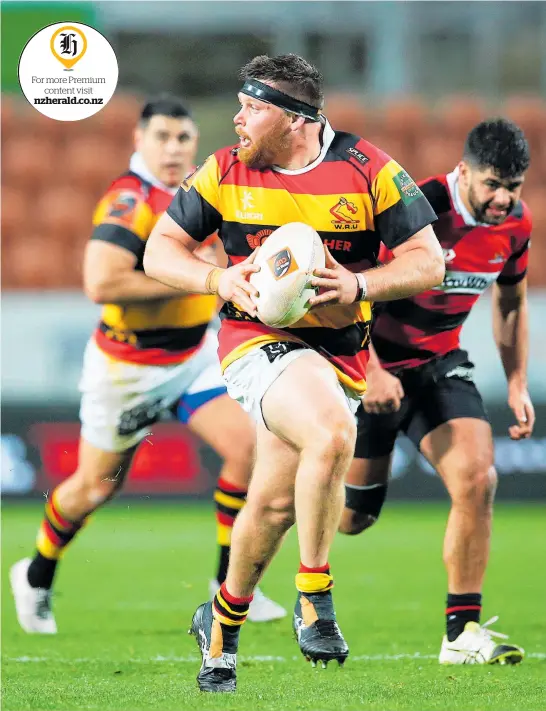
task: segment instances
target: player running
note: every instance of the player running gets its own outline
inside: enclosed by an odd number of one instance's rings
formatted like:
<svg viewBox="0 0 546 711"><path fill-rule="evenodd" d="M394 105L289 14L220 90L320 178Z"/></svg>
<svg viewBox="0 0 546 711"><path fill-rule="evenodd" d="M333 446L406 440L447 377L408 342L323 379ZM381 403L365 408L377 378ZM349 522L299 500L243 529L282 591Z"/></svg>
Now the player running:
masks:
<svg viewBox="0 0 546 711"><path fill-rule="evenodd" d="M226 302L219 337L219 353L228 391L257 421L257 454L246 508L236 521L228 577L213 601L198 607L191 628L200 645L203 659L197 682L203 691L234 691L236 684L236 657L240 630L257 584L278 549L287 530L297 521L301 563L296 576L297 600L292 621L301 651L311 661L345 660L349 650L336 621L332 595L333 580L328 561L330 546L338 526L342 507L343 482L354 451L356 433L353 413L365 388L366 347L371 314L370 301L407 296L440 283L445 272L440 248L430 224L437 216L407 173L392 158L359 137L334 131L320 111L323 104L322 78L315 68L298 55L258 56L243 69L244 84L238 96L241 106L234 120L240 144L217 151L183 187L154 229L146 249L145 272L167 284L199 294L218 293ZM316 270L312 284L326 289L310 302L321 306L290 328L273 330L256 319L255 290L245 277L259 268L252 263L255 245L281 225L296 221L307 223L320 233L326 248L326 269ZM216 229L232 264L228 269L213 268L195 256L195 249ZM396 257L390 265L373 270L381 241L390 247Z"/></svg>
<svg viewBox="0 0 546 711"><path fill-rule="evenodd" d="M128 172L115 180L99 203L93 219L94 227L84 260L84 288L91 300L104 305L101 320L86 349L80 388L82 393L80 415L82 424L77 471L51 492L39 532L35 557L19 561L11 568L11 581L19 623L26 632L53 634L58 630L50 602L54 578L61 556L85 523L89 515L110 500L122 486L136 450L155 422L172 413L224 459L215 495L220 552L217 579L210 583L212 596L226 577L233 523L244 504L251 471L255 440L255 427L245 411L227 395L218 360L216 332L208 326L218 310L215 295L183 294L144 275L142 261L146 242L156 221L168 206L181 181L193 167L198 142L198 129L180 99L166 96L145 104L135 134L135 148ZM287 611L259 592L250 611L249 619L264 621L283 617Z"/></svg>
<svg viewBox="0 0 546 711"><path fill-rule="evenodd" d="M525 651L502 640L505 636L491 631L487 623L480 625L483 583L489 552L493 502L497 478L494 466L492 431L482 399L473 381L473 365L459 344L460 330L474 304L489 286L493 286L493 332L508 382L508 403L517 422L509 430L513 440L530 437L536 419L528 391L526 373L528 344L526 272L531 229L530 211L520 198L525 173L530 163L528 144L521 130L508 120L499 119L481 122L468 134L461 163L453 172L426 180L420 185L439 217L435 229L443 249L447 275L441 285L414 297L384 304L374 324L368 375L368 390L358 413L356 456L346 479L346 505L340 531L356 535L377 521L386 493L391 456L398 432L406 434L442 477L452 502L444 543L444 562L447 568L448 588L445 632L438 661L447 664L490 663L519 663Z"/></svg>

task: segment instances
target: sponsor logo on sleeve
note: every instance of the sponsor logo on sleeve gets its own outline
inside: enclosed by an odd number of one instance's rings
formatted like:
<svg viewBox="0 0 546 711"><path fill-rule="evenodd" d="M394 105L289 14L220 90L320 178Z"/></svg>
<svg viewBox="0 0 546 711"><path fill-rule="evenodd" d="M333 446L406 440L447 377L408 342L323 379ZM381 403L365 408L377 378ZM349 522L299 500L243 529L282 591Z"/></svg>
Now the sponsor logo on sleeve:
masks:
<svg viewBox="0 0 546 711"><path fill-rule="evenodd" d="M401 170L398 174L395 175L393 179L402 200L405 205L408 205L423 195L420 189L414 181L405 170Z"/></svg>

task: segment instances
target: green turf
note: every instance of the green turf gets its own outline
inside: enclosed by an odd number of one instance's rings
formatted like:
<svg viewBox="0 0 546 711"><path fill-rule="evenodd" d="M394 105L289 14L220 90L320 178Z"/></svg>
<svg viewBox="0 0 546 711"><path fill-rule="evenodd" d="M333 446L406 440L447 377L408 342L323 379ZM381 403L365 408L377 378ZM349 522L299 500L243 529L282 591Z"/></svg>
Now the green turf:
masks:
<svg viewBox="0 0 546 711"><path fill-rule="evenodd" d="M544 511L538 506L497 506L492 557L485 593L485 617L500 614L498 628L527 649L528 657L520 667L440 667L436 660L442 633L445 586L441 555L446 506L388 506L379 525L359 538L337 537L331 559L336 579L335 596L339 621L352 651L345 668L312 669L300 656L288 620L264 625L247 625L242 635L238 693L226 696L202 695L196 690L197 650L193 639L185 634L194 608L204 600L215 554L212 508L203 506L117 503L97 515L67 555L57 581L55 607L60 634L53 638L24 635L17 625L7 583L8 567L31 550L41 506L3 504L3 597L2 603L3 705L4 711L97 709L102 710L230 709L259 710L334 709L429 710L537 710L546 708L545 561ZM295 599L293 580L298 560L296 540L292 533L266 577L263 588L289 609Z"/></svg>

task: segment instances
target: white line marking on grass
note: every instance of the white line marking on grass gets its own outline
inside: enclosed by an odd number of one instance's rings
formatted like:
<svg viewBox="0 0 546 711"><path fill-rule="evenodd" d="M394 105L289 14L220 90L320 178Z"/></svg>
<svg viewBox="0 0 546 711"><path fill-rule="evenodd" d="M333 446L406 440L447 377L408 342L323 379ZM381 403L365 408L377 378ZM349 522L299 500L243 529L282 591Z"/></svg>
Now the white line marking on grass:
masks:
<svg viewBox="0 0 546 711"><path fill-rule="evenodd" d="M434 654L423 654L419 652L412 653L365 655L349 656L348 662L369 661L393 661L416 660L427 660L436 659L438 655ZM4 661L19 663L39 663L48 662L72 664L95 663L111 663L115 661L96 658L84 658L66 659L55 657L38 657L22 656L20 657L4 657ZM122 663L126 662L138 664L163 663L196 663L202 660L197 656L170 656L157 655L149 658L133 658L117 660L116 663ZM239 655L238 662L265 663L295 661L303 659L300 654L291 657L275 656L249 656ZM546 660L546 652L527 653L526 658L533 659Z"/></svg>

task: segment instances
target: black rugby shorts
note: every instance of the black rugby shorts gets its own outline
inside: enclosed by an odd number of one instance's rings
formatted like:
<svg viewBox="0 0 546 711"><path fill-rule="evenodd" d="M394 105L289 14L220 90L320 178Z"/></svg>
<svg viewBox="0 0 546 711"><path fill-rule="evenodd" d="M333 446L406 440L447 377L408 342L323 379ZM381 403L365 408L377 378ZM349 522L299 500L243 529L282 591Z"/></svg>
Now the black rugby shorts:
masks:
<svg viewBox="0 0 546 711"><path fill-rule="evenodd" d="M456 350L416 368L408 369L394 374L401 379L405 394L399 412L384 414L368 414L360 404L357 413L357 437L355 449L355 458L377 458L390 454L394 448L396 438L399 432L405 433L418 449L424 436L439 426L451 420L461 418L471 418L489 421L482 398L473 381L472 377L474 366L468 359L468 354L461 350Z"/></svg>

